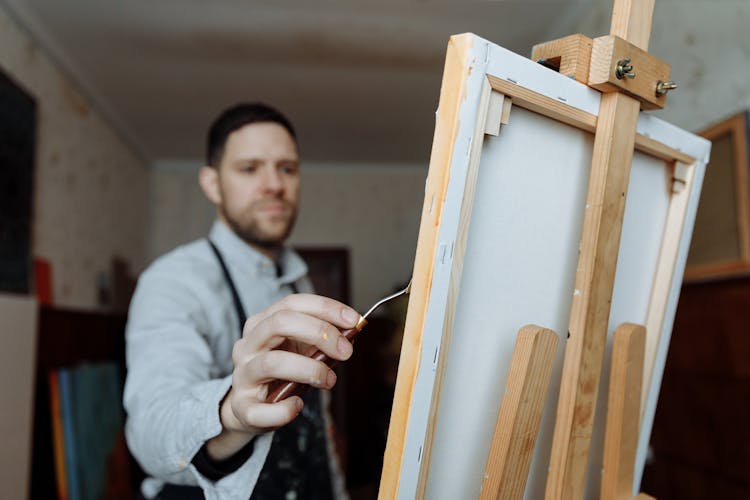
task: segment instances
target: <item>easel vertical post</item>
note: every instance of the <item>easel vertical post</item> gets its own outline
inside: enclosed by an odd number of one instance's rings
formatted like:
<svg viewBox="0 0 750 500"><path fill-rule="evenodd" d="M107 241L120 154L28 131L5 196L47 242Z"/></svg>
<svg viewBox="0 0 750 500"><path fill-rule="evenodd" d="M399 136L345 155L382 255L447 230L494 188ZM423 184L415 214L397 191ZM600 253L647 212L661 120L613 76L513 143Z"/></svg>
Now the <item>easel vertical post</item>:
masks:
<svg viewBox="0 0 750 500"><path fill-rule="evenodd" d="M563 371L545 499L579 499L583 497L586 472L604 350L606 343L611 301L632 158L640 103L635 99L618 92L602 94L596 131L575 287L577 293L573 297ZM654 0L615 0L610 34L621 37L646 51L648 44Z"/></svg>

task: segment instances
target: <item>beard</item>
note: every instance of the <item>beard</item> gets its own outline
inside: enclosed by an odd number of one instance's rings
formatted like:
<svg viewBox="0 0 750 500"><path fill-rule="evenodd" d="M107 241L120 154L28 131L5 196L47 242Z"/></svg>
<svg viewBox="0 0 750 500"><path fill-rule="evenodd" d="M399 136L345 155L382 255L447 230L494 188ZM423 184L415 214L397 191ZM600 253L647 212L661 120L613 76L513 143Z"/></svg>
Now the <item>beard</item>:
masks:
<svg viewBox="0 0 750 500"><path fill-rule="evenodd" d="M284 200L274 200L275 203L281 203L284 207L284 212L265 218L258 213L265 202L261 201L255 202L239 213L230 213L224 205L219 207L220 213L233 231L243 240L250 245L266 249L275 249L280 248L291 232L296 220L297 212L296 206Z"/></svg>

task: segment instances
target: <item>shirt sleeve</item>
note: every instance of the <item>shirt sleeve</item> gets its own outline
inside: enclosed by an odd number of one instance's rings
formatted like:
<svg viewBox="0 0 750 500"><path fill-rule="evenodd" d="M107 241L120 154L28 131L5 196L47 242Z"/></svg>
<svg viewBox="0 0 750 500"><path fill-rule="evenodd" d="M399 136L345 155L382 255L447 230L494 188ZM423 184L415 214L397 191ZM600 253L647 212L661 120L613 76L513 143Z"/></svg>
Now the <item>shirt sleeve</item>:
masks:
<svg viewBox="0 0 750 500"><path fill-rule="evenodd" d="M251 494L270 447L272 432L256 437L253 452L243 465L221 479L214 481L202 475L190 462L205 442L222 431L218 408L231 385L231 377L211 378L213 362L211 349L206 338L208 323L204 306L191 283L184 278L194 273L193 269L176 269L170 265L155 265L142 275L132 300L126 333L126 351L128 372L124 394L124 405L127 412L126 435L130 450L146 472L163 481L176 484L200 484L207 499L247 499Z"/></svg>

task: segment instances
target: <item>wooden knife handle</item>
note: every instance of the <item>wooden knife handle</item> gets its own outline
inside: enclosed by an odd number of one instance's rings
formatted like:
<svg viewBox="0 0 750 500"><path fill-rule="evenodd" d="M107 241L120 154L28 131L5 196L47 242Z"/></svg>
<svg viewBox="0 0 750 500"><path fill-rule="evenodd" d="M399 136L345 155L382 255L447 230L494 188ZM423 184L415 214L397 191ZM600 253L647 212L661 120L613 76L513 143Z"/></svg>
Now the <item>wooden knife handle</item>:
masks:
<svg viewBox="0 0 750 500"><path fill-rule="evenodd" d="M275 380L269 384L269 392L265 403L275 403L294 395L300 396L310 389L311 385L296 382L281 380ZM308 356L317 361L321 361L332 368L341 361L331 358L321 351L317 350ZM362 319L355 328L349 329L342 332L342 336L353 343L355 336L360 332L366 321Z"/></svg>

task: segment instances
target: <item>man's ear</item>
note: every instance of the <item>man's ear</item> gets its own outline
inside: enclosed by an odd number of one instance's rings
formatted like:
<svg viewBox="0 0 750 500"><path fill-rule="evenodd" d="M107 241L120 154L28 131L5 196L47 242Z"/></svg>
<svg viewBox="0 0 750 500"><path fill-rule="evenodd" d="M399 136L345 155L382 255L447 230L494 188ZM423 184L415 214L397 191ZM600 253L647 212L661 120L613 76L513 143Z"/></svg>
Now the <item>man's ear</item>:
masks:
<svg viewBox="0 0 750 500"><path fill-rule="evenodd" d="M199 183L206 197L215 205L220 205L222 200L221 195L221 191L219 188L218 169L208 166L202 166L199 172Z"/></svg>

